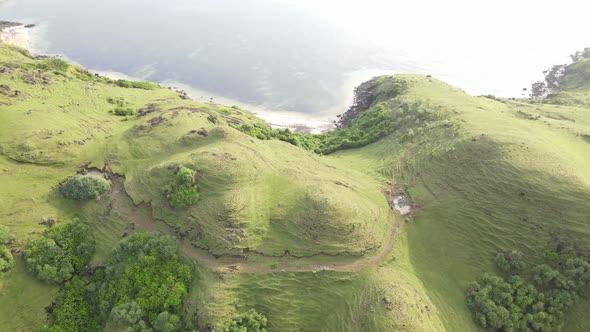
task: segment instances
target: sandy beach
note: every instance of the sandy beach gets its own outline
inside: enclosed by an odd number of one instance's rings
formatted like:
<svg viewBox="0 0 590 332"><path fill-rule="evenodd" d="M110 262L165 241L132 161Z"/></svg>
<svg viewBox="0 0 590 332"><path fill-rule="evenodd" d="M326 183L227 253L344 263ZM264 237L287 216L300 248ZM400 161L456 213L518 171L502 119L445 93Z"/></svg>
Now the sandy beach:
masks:
<svg viewBox="0 0 590 332"><path fill-rule="evenodd" d="M30 28L25 26L23 23L18 25L1 27L0 24L0 42L15 45L23 48L30 49Z"/></svg>

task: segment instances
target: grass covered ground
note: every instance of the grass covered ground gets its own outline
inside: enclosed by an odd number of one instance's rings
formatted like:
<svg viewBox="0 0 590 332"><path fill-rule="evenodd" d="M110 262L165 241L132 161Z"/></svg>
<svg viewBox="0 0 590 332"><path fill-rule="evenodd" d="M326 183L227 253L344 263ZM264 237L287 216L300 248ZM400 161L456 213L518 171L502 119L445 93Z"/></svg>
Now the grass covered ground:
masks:
<svg viewBox="0 0 590 332"><path fill-rule="evenodd" d="M103 264L122 237L141 230L177 236L182 253L194 261L195 277L185 305L184 321L194 325L220 327L233 317L252 308L268 317L270 331L477 331L463 296L467 283L494 269L492 258L497 251L519 249L528 262L537 263L560 243L566 242L586 253L589 244L590 152L590 111L582 106L553 105L472 96L434 79L410 74L376 80L376 107L352 131L327 135L329 148L366 145L321 155L279 140L261 140L235 128L266 128L266 123L240 108L184 100L176 92L149 84L125 84L94 76L73 65L31 59L21 50L0 44L0 221L17 236L11 247L18 250L47 228L39 221L50 216L64 223L75 217L90 225L97 245L91 265ZM0 275L0 320L8 330L38 330L44 323L44 307L50 304L59 288L34 280L18 257L16 267ZM61 181L86 167L103 169L111 175L112 191L96 201L77 202L62 199L55 190ZM180 167L193 169L198 202L187 208L173 209L168 202ZM407 194L416 212L404 220L387 205L386 189ZM564 331L585 331L590 323L584 313L589 304L581 302L568 314ZM366 132L372 121L371 114L379 115L380 130ZM566 91L585 98L587 91L579 87ZM116 116L116 107L124 108L127 116ZM119 327L108 323L105 330L116 331Z"/></svg>
<svg viewBox="0 0 590 332"><path fill-rule="evenodd" d="M430 129L408 141L402 141L394 135L362 149L340 152L335 155L348 165L386 177L394 176L399 185L407 189L418 208L408 228L410 261L439 309L446 328L453 331L474 330L474 326L464 301L465 285L485 271L494 271L492 259L497 252L515 249L522 251L530 264L539 263L547 250L553 251L559 243L574 243L587 254L590 228L588 224L590 189L590 145L582 136L590 132L588 124L589 109L578 107L532 104L515 101L472 97L439 81L416 76L405 76L410 85L409 95L426 101L449 116L450 125ZM589 323L575 311L566 320L565 330L586 330ZM588 306L582 302L579 307Z"/></svg>

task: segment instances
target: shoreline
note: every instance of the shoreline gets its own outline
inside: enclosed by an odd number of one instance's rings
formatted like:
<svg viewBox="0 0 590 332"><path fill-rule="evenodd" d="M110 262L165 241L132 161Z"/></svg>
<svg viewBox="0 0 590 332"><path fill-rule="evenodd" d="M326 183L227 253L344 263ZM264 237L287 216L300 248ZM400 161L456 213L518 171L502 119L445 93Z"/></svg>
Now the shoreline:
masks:
<svg viewBox="0 0 590 332"><path fill-rule="evenodd" d="M25 24L21 23L4 21L0 21L0 42L13 45L30 50L31 43L30 30L32 28L36 25L32 24Z"/></svg>
<svg viewBox="0 0 590 332"><path fill-rule="evenodd" d="M336 128L334 121L337 119L336 114L332 116L318 117L314 117L303 113L274 111L264 105L253 105L210 93L179 82L168 80L169 81L155 82L166 88L170 88L185 94L189 98L193 100L205 103L213 103L226 106L237 105L265 121L274 129L286 129L304 134L319 134ZM30 29L34 27L34 24L25 24L16 22L0 21L0 42L17 46L31 51L31 38ZM88 69L90 72L114 79L142 80L117 71ZM67 57L60 55L50 55L53 56L62 57L67 60ZM345 112L348 106L341 110L341 113ZM202 96L210 96L209 99Z"/></svg>

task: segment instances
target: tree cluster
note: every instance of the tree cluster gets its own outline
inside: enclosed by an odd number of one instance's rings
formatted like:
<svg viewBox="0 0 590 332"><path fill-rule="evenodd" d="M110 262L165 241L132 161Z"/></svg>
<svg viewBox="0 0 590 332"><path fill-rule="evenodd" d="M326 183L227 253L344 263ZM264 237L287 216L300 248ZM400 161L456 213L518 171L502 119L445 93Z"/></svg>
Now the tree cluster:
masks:
<svg viewBox="0 0 590 332"><path fill-rule="evenodd" d="M187 167L181 167L177 173L174 181L167 190L167 196L169 203L173 208L184 209L196 203L200 197L196 183L196 171Z"/></svg>
<svg viewBox="0 0 590 332"><path fill-rule="evenodd" d="M30 241L24 251L27 266L30 272L38 278L38 279L52 283L60 283L71 278L76 273L82 270L90 260L95 250L95 243L90 234L88 225L76 220L70 223L55 225L45 232L42 236Z"/></svg>
<svg viewBox="0 0 590 332"><path fill-rule="evenodd" d="M551 94L554 94L560 91L561 85L566 72L570 66L581 60L590 58L590 48L585 48L584 51L579 51L569 56L572 60L572 64L567 65L565 64L552 66L551 68L543 72L545 76L544 81L538 81L533 83L531 89L531 98L536 99L541 99L546 97Z"/></svg>
<svg viewBox="0 0 590 332"><path fill-rule="evenodd" d="M74 200L85 200L98 199L103 194L110 190L110 184L103 177L91 175L76 175L67 178L59 187L59 193L66 198Z"/></svg>
<svg viewBox="0 0 590 332"><path fill-rule="evenodd" d="M104 269L99 269L92 275L85 278L73 278L60 290L53 313L51 331L95 331L108 320L131 331L153 331L160 332L177 331L182 329L181 318L183 301L187 295L192 277L192 267L179 256L176 240L172 237L149 233L136 233L121 241L112 253ZM86 317L86 312L91 312L91 317Z"/></svg>
<svg viewBox="0 0 590 332"><path fill-rule="evenodd" d="M562 326L564 313L578 298L578 294L590 281L590 264L586 261L577 257L567 259L555 268L545 264L538 265L532 269L531 282L513 273L523 270L525 266L522 260L522 254L516 251L497 255L495 260L499 267L507 273L506 277L486 273L476 282L470 283L466 293L467 304L473 315L475 322L482 327L499 331L558 331Z"/></svg>

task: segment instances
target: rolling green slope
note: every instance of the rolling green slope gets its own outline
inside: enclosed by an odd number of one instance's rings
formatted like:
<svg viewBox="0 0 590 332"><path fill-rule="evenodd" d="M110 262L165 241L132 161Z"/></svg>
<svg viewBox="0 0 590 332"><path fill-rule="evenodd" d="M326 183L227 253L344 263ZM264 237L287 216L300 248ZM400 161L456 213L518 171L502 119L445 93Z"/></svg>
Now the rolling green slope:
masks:
<svg viewBox="0 0 590 332"><path fill-rule="evenodd" d="M462 331L475 329L464 301L463 293L468 282L477 279L480 273L494 270L492 258L498 251L520 249L530 263L539 263L547 250L554 250L560 242L574 243L586 254L590 244L590 160L590 144L585 138L590 131L589 120L590 110L579 107L533 104L508 100L493 100L481 97L473 97L434 79L408 75L404 76L410 87L407 95L424 101L447 115L452 125L430 128L409 141L403 141L400 134L393 135L365 148L335 153L346 165L387 177L393 176L401 187L406 187L418 209L408 227L409 250L412 264L436 303L447 330ZM590 322L575 311L567 318L565 330L586 330Z"/></svg>
<svg viewBox="0 0 590 332"><path fill-rule="evenodd" d="M279 140L260 140L237 130L242 124L270 130L264 122L241 108L185 100L177 92L145 83L118 82L95 76L78 67L53 60L34 60L23 51L0 43L0 224L8 226L17 238L11 246L17 256L18 266L0 275L0 321L9 330L39 330L44 324L44 307L50 304L58 289L35 280L27 272L18 251L48 227L39 222L50 216L63 223L76 217L90 225L98 246L92 265L102 264L122 237L141 230L176 236L184 254L195 262L195 280L185 305L185 326L220 329L241 312L254 308L268 317L270 331L478 331L464 300L466 285L484 272L494 270L492 258L498 251L519 249L530 263L540 263L546 253L565 243L587 255L590 242L590 111L582 101L563 105L470 96L436 79L415 75L384 76L374 81L372 105L366 105L380 116L379 131L364 131L373 119L366 115L351 136L344 129L328 139L348 139L338 147L358 146L358 138L374 143L322 156ZM106 173L114 189L96 201L75 202L62 199L54 189L68 176L85 171ZM172 209L167 196L181 166L195 170L199 201L186 209ZM590 94L585 85L588 62L580 62L566 74L561 98L587 99ZM590 305L582 301L568 314L564 331L584 331L590 327L590 320L583 314ZM399 216L388 204L391 192L407 194L414 210L410 217ZM130 108L134 114L123 117L111 113L118 107ZM118 327L108 322L104 330L117 331Z"/></svg>
<svg viewBox="0 0 590 332"><path fill-rule="evenodd" d="M334 325L350 331L361 325L373 329L440 329L441 323L422 283L411 273L390 262L389 252L401 218L394 216L383 191L390 183L357 170L338 166L338 159L317 155L284 142L256 140L229 126L242 123L264 125L262 121L239 108L184 100L176 92L161 88L140 89L122 87L115 81L89 75L84 69L51 60L34 60L21 50L0 44L0 81L2 85L0 123L1 204L0 219L17 237L11 248L19 250L46 228L40 221L48 216L64 222L76 217L91 225L97 244L97 252L90 264L102 264L122 236L141 229L176 235L185 254L196 261L198 278L186 304L188 324L221 326L238 313L253 307L268 316L272 330L317 330L322 316L331 315L318 329L330 331ZM57 288L43 285L28 276L20 263L16 268L0 275L2 306L9 306L19 300L21 310L31 311L35 317L44 317L44 307L50 304ZM97 201L74 202L61 199L55 189L66 177L87 169L93 172L104 169L110 176L114 191ZM166 196L166 189L174 180L176 171L182 165L198 171L199 202L186 209L171 209ZM0 320L13 330L36 330L44 324L42 319L26 319L2 307ZM123 117L110 113L116 106L114 100L135 111L134 115ZM34 296L22 296L17 289L45 289ZM329 296L334 307L327 306L321 299ZM267 295L259 289L267 286L275 290ZM407 264L409 255L398 260Z"/></svg>

